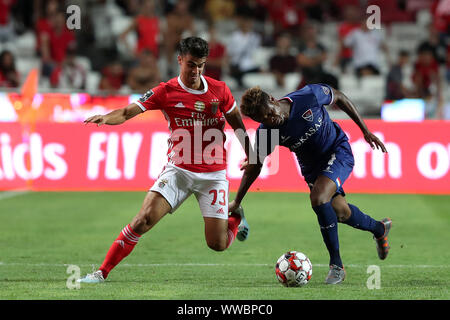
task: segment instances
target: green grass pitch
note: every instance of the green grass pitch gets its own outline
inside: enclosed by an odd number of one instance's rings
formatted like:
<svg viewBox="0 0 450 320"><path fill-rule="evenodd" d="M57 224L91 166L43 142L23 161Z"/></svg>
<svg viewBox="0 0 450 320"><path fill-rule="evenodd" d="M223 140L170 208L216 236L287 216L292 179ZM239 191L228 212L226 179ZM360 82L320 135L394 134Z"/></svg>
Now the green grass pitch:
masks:
<svg viewBox="0 0 450 320"><path fill-rule="evenodd" d="M249 193L243 204L251 228L249 240L243 242L237 241L225 252L214 252L207 247L204 238L203 221L194 197L190 197L173 215L168 215L148 233L143 236L134 251L111 272L106 282L98 285L81 284L79 289L69 289L71 273L67 273L68 265L79 266L82 276L100 265L109 247L121 230L139 210L145 194L141 192L78 192L28 193L12 196L4 191L0 196L0 299L136 299L225 300L384 299L450 299L450 252L448 248L450 241L450 196L412 195L385 195L349 194L348 200L376 219L391 217L393 222L390 238L391 252L385 261L379 261L371 234L339 224L341 255L347 271L347 278L342 284L335 286L324 285L328 259L314 212L310 208L308 195L303 193ZM275 278L274 265L278 257L288 250L303 251L313 263L313 278L304 288L283 288ZM367 272L370 265L379 266L380 289L370 288L372 272Z"/></svg>

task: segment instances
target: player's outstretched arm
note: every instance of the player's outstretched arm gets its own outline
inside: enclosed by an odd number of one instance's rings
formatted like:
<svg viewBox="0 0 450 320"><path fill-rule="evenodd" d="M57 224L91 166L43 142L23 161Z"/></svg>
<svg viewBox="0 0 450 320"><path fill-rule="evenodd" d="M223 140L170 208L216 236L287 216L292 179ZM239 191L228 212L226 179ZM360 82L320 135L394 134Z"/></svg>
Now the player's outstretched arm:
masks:
<svg viewBox="0 0 450 320"><path fill-rule="evenodd" d="M364 136L364 139L368 142L372 149L379 149L384 152L387 152L386 148L379 138L369 131L364 121L358 112L356 108L352 102L340 91L336 89L333 89L334 103L350 117L358 126L361 130Z"/></svg>
<svg viewBox="0 0 450 320"><path fill-rule="evenodd" d="M251 143L249 138L244 124L240 112L236 106L232 111L224 115L227 121L233 129L239 141L245 152L247 159L249 159L252 151Z"/></svg>
<svg viewBox="0 0 450 320"><path fill-rule="evenodd" d="M126 107L112 111L105 115L95 115L88 118L84 121L85 124L90 123L94 123L98 126L105 124L112 125L116 125L121 124L126 121L143 112L141 108L136 104L132 103Z"/></svg>
<svg viewBox="0 0 450 320"><path fill-rule="evenodd" d="M259 163L255 164L249 164L248 162L243 165L245 169L242 179L235 198L229 205L229 212L232 212L239 207L245 195L250 187L257 178L261 172L262 164Z"/></svg>

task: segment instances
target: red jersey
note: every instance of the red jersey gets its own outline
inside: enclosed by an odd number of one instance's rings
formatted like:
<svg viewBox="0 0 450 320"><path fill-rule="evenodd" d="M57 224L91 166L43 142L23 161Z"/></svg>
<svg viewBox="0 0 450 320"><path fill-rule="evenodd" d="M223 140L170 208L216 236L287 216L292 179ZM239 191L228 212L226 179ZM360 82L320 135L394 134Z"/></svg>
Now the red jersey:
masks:
<svg viewBox="0 0 450 320"><path fill-rule="evenodd" d="M8 25L8 24L10 21L10 14L11 9L17 0L0 0L0 25Z"/></svg>
<svg viewBox="0 0 450 320"><path fill-rule="evenodd" d="M158 18L154 17L150 18L141 15L137 17L137 31L138 35L137 52L140 53L143 49L147 49L153 52L153 53L157 58L159 54L158 42L159 28L159 22Z"/></svg>
<svg viewBox="0 0 450 320"><path fill-rule="evenodd" d="M51 56L54 61L60 63L65 59L67 50L68 48L75 40L74 32L66 28L64 28L62 32L58 33L52 30L50 34L50 44Z"/></svg>
<svg viewBox="0 0 450 320"><path fill-rule="evenodd" d="M169 148L167 153L169 162L181 168L195 172L212 172L226 169L226 152L224 148L225 138L224 130L225 122L224 114L230 112L236 107L236 103L229 89L225 83L206 76L200 76L204 86L202 90L194 90L187 87L183 84L180 77L172 79L150 90L135 102L143 111L150 110L161 110L168 121L170 136L168 142Z"/></svg>

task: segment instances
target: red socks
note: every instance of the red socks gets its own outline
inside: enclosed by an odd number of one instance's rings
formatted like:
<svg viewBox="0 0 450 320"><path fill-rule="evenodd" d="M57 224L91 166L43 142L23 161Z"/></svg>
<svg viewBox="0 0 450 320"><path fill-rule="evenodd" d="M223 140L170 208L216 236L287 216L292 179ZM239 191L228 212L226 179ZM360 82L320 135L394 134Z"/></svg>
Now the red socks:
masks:
<svg viewBox="0 0 450 320"><path fill-rule="evenodd" d="M110 271L122 260L131 253L138 241L140 237L140 235L134 232L128 224L121 232L108 251L104 261L99 270L101 270L105 279L106 279Z"/></svg>
<svg viewBox="0 0 450 320"><path fill-rule="evenodd" d="M234 241L237 233L238 231L238 227L241 221L241 217L240 215L235 213L231 213L228 219L228 233L227 248L231 246L231 245Z"/></svg>
<svg viewBox="0 0 450 320"><path fill-rule="evenodd" d="M134 232L128 224L121 232L117 238L113 243L107 253L102 265L100 266L99 270L101 270L105 279L106 279L110 271L121 261L130 254L139 240L140 235ZM238 231L238 227L242 217L238 214L232 213L228 219L228 233L227 248L235 241L236 235Z"/></svg>

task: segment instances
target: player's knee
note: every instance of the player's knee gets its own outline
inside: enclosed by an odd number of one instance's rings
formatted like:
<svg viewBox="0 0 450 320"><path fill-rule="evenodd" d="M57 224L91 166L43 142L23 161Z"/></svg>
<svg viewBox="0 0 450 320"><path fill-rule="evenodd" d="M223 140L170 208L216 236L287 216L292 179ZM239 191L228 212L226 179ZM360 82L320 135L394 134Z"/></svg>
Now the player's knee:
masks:
<svg viewBox="0 0 450 320"><path fill-rule="evenodd" d="M145 218L145 217L139 215L135 217L130 224L131 229L135 232L141 234L142 234L148 231L149 229L147 225L147 221Z"/></svg>
<svg viewBox="0 0 450 320"><path fill-rule="evenodd" d="M314 207L322 205L330 201L329 197L325 194L317 192L312 192L310 195L310 199L312 207Z"/></svg>
<svg viewBox="0 0 450 320"><path fill-rule="evenodd" d="M209 248L215 251L224 251L227 247L225 241L217 240L213 240L215 241L207 241L207 244Z"/></svg>
<svg viewBox="0 0 450 320"><path fill-rule="evenodd" d="M132 230L140 234L142 234L150 230L155 223L154 219L152 219L150 214L145 214L147 213L140 212L133 220L130 225L131 225Z"/></svg>

